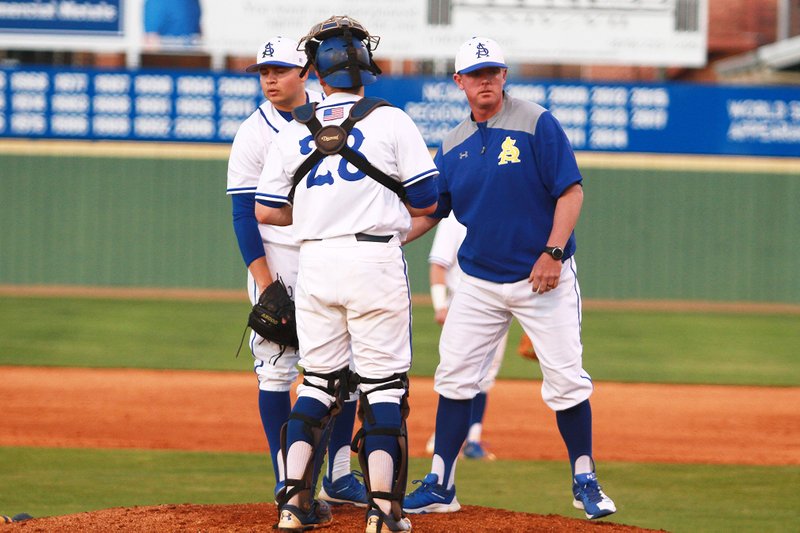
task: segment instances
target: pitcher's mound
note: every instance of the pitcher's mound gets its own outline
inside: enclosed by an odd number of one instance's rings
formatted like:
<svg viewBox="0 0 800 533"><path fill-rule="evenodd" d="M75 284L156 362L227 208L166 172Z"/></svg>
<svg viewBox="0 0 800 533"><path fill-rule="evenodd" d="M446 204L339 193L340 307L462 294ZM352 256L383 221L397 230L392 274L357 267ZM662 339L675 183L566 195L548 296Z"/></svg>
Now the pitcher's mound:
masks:
<svg viewBox="0 0 800 533"><path fill-rule="evenodd" d="M0 526L0 532L22 531L27 532L68 532L105 533L110 531L131 532L237 532L270 531L277 520L276 505L270 504L201 505L188 504L171 505L148 507L117 508L57 517L36 518L24 522ZM575 519L554 515L543 516L482 507L464 506L460 512L449 514L410 515L413 531L420 533L448 533L474 531L489 532L596 532L606 533L655 531L607 522ZM350 533L363 531L365 526L365 511L351 506L333 508L334 523L320 531L326 533Z"/></svg>

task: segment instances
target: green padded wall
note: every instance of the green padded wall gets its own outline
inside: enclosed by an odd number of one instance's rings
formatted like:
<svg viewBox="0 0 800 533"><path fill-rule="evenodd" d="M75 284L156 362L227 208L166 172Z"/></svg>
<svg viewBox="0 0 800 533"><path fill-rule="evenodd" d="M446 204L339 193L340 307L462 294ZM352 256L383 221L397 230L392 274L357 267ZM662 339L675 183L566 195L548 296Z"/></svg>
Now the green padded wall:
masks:
<svg viewBox="0 0 800 533"><path fill-rule="evenodd" d="M151 287L239 287L244 279L231 224L230 202L226 195L226 162L213 160L127 159L116 158L0 156L2 212L0 216L0 283L27 284L64 284Z"/></svg>
<svg viewBox="0 0 800 533"><path fill-rule="evenodd" d="M584 295L591 298L716 300L800 303L800 168L798 164L798 174L758 174L655 170L585 169L585 201L582 216L577 228L579 277Z"/></svg>
<svg viewBox="0 0 800 533"><path fill-rule="evenodd" d="M244 271L232 230L229 199L225 195L226 160L218 159L187 159L0 155L0 284L59 284L150 287L242 288ZM677 299L800 303L800 173L735 173L731 172L584 167L585 204L577 229L579 274L584 297L620 299ZM428 291L426 260L431 234L406 247L413 292Z"/></svg>

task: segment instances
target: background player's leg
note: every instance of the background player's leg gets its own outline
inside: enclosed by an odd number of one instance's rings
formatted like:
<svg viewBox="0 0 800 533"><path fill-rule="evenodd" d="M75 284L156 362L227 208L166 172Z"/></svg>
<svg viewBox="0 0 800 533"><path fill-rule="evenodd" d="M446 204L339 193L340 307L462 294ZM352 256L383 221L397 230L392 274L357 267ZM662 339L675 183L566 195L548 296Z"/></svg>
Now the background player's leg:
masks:
<svg viewBox="0 0 800 533"><path fill-rule="evenodd" d="M480 382L480 392L473 400L469 431L463 450L464 457L470 459L479 459L492 460L496 459L495 455L488 450L482 440L482 431L489 391L494 385L504 357L507 345L508 333L506 333L501 340L494 352L491 366L488 373Z"/></svg>
<svg viewBox="0 0 800 533"><path fill-rule="evenodd" d="M328 458L327 477L333 482L350 473L350 446L357 407L357 398L344 403L341 411L335 419L328 449Z"/></svg>
<svg viewBox="0 0 800 533"><path fill-rule="evenodd" d="M469 431L467 437L467 442L480 443L482 436L483 419L484 419L487 401L487 393L481 392L473 398L469 426Z"/></svg>
<svg viewBox="0 0 800 533"><path fill-rule="evenodd" d="M351 444L356 413L358 405L357 396L354 395L352 400L344 402L341 412L335 419L328 448L328 462L326 475L322 478L322 488L319 494L319 498L331 504L350 504L362 507L368 505L365 485L351 472Z"/></svg>

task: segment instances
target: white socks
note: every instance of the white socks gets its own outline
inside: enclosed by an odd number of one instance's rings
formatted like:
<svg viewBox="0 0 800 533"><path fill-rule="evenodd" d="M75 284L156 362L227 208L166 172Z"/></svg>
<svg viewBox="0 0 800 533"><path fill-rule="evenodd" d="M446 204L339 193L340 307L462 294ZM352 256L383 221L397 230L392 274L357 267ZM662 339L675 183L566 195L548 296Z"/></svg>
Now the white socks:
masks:
<svg viewBox="0 0 800 533"><path fill-rule="evenodd" d="M383 450L375 450L368 456L369 470L371 487L372 491L391 492L394 467L393 460L390 454ZM391 514L391 504L389 500L381 499L375 499L375 501L383 513L387 515Z"/></svg>
<svg viewBox="0 0 800 533"><path fill-rule="evenodd" d="M291 445L288 451L287 458L286 478L291 479L302 479L307 465L312 456L312 448L310 444L302 441L297 441ZM299 495L295 495L287 502L292 505L297 505L299 502Z"/></svg>
<svg viewBox="0 0 800 533"><path fill-rule="evenodd" d="M350 455L351 451L349 446L342 446L335 454L333 460L330 478L331 482L335 481L341 477L350 473L351 471ZM331 459L329 456L329 462Z"/></svg>
<svg viewBox="0 0 800 533"><path fill-rule="evenodd" d="M476 422L471 425L467 437L467 442L480 442L482 435L482 423Z"/></svg>
<svg viewBox="0 0 800 533"><path fill-rule="evenodd" d="M587 455L583 455L578 458L575 463L574 467L574 471L575 475L583 474L587 474L593 472L594 468L593 461L591 457Z"/></svg>

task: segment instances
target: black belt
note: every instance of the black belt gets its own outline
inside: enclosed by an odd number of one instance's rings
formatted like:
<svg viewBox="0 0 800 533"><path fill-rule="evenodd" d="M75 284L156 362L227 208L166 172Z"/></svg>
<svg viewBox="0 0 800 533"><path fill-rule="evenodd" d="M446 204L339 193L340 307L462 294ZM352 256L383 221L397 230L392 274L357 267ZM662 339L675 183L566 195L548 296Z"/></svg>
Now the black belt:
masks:
<svg viewBox="0 0 800 533"><path fill-rule="evenodd" d="M357 241L368 242L373 242L388 243L395 236L391 235L374 235L363 233L356 233L355 237Z"/></svg>

